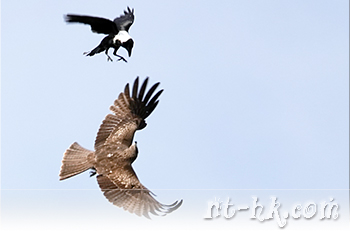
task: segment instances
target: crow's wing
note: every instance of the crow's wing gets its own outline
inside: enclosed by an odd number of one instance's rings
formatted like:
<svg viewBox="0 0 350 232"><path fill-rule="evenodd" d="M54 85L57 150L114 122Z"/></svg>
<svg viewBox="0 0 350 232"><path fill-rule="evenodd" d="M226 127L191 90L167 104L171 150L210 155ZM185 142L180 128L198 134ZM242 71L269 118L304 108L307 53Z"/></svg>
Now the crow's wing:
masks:
<svg viewBox="0 0 350 232"><path fill-rule="evenodd" d="M182 199L180 202L177 201L170 205L166 205L159 202L152 196L156 196L141 184L131 166L120 169L113 170L113 172L107 175L101 175L97 176L97 180L100 187L105 197L113 204L139 216L144 216L150 219L149 213L156 215L164 215L170 213L180 207L182 203Z"/></svg>
<svg viewBox="0 0 350 232"><path fill-rule="evenodd" d="M114 24L111 20L99 17L95 17L91 16L81 15L80 15L69 14L65 15L65 21L69 23L80 23L87 24L91 26L91 30L96 33L109 34L117 34L119 30L118 29L115 23Z"/></svg>
<svg viewBox="0 0 350 232"><path fill-rule="evenodd" d="M163 90L158 91L152 98L152 96L159 84L159 82L153 85L148 91L145 96L145 92L149 78L146 78L141 87L138 91L139 79L138 76L134 82L131 96L128 83L125 87L124 92L120 93L119 97L115 100L114 104L109 109L115 114L108 114L102 123L96 137L95 146L96 154L98 155L101 149L110 149L113 147L121 151L126 149L131 145L135 131L138 130L143 129L146 125L145 119L149 116L156 107L159 101L157 100Z"/></svg>
<svg viewBox="0 0 350 232"><path fill-rule="evenodd" d="M122 30L124 30L128 32L131 25L133 24L134 20L134 9L131 10L128 6L127 8L127 12L125 9L124 14L114 19L114 23L115 23L119 31Z"/></svg>

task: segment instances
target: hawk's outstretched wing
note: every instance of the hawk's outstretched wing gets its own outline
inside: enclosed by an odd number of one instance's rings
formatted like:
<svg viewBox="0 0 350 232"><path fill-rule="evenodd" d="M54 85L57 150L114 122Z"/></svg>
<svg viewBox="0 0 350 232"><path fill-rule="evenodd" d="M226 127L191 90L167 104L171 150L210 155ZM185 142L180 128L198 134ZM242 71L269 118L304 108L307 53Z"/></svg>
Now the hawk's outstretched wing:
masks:
<svg viewBox="0 0 350 232"><path fill-rule="evenodd" d="M121 15L121 16L114 19L114 23L115 23L119 31L124 30L128 32L131 25L133 24L134 20L134 9L131 10L128 6L127 9L128 11L125 10L124 13L124 15Z"/></svg>
<svg viewBox="0 0 350 232"><path fill-rule="evenodd" d="M159 97L163 90L158 91L152 98L152 96L159 84L159 83L154 84L146 93L148 78L144 81L139 90L139 80L137 77L134 82L131 96L128 83L124 90L110 108L114 114L108 114L100 127L95 143L96 155L96 162L95 166L99 174L97 178L98 183L105 197L113 204L135 214L149 218L149 213L156 215L169 213L178 208L182 203L182 201L167 205L162 204L153 198L154 194L141 184L131 165L136 158L138 152L136 144L131 145L135 131L142 129L146 126L145 120L157 106Z"/></svg>
<svg viewBox="0 0 350 232"><path fill-rule="evenodd" d="M131 167L127 169L120 169L106 176L102 175L97 176L98 183L105 197L113 204L139 216L144 216L150 219L149 213L156 215L164 215L170 213L180 207L182 203L182 199L180 202L177 201L170 205L162 204L153 198L154 194L140 183ZM125 188L124 182L120 180L120 176L131 176L136 181L131 187ZM114 183L117 181L118 185Z"/></svg>
<svg viewBox="0 0 350 232"><path fill-rule="evenodd" d="M108 114L102 123L98 132L95 142L95 146L96 154L98 154L100 149L111 147L115 147L119 150L125 150L131 145L135 131L143 129L146 125L145 119L149 116L156 107L159 101L158 98L163 91L163 90L158 91L152 98L154 92L160 83L159 82L153 85L145 96L145 92L148 82L148 78L145 79L139 91L138 92L139 78L137 77L134 82L132 91L132 95L130 95L129 84L125 86L124 92L120 93L119 97L115 100L114 104L109 109L115 114Z"/></svg>

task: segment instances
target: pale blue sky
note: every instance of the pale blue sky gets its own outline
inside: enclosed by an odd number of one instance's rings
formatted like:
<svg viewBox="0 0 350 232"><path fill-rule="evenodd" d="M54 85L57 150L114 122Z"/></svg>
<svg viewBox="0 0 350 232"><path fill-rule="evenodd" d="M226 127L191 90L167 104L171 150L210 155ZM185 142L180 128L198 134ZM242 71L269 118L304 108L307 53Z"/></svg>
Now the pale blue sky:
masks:
<svg viewBox="0 0 350 232"><path fill-rule="evenodd" d="M142 183L150 189L348 189L349 182L349 2L345 0L333 1L163 1L70 1L2 1L1 22L1 134L1 189L97 189L96 180L86 173L62 182L57 180L63 153L75 140L88 149L92 149L97 131L110 106L126 84L139 76L143 80L147 75L151 83L159 81L164 90L157 108L147 120L149 126L136 134L140 154L133 166ZM67 25L62 18L65 13L87 14L112 19L121 14L127 5L135 9L135 21L129 32L135 42L133 53L126 63L108 62L104 53L87 58L81 54L98 45L103 35L93 34L87 25ZM126 50L120 49L118 53L126 57ZM102 194L95 192L102 199Z"/></svg>

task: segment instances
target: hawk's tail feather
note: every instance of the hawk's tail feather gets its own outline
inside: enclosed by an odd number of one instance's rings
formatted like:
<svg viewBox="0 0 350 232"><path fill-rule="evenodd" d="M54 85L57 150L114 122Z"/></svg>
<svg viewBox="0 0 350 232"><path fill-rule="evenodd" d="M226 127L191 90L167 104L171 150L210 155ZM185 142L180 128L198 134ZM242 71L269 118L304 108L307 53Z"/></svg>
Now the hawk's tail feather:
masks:
<svg viewBox="0 0 350 232"><path fill-rule="evenodd" d="M90 150L86 149L82 147L76 142L75 142L66 150L63 157L62 164L59 176L61 181L62 180L63 180L73 176L81 173L91 168L93 168L94 164L94 152Z"/></svg>

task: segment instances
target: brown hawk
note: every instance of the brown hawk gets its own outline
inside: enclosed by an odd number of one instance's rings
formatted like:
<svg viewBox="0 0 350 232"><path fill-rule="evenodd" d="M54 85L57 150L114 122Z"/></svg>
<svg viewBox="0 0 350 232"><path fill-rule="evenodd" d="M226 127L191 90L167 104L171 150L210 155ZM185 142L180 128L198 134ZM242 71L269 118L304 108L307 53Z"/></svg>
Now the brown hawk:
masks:
<svg viewBox="0 0 350 232"><path fill-rule="evenodd" d="M113 204L139 216L143 215L149 219L149 212L155 215L159 215L158 213L165 215L175 210L181 206L182 201L177 201L170 205L161 204L154 198L154 194L141 184L135 172L131 166L137 157L138 151L136 142L132 144L133 138L136 131L146 127L145 119L149 116L156 107L159 101L158 98L163 90L158 91L152 98L153 94L160 83L156 83L145 93L148 81L147 77L138 92L139 81L138 76L133 84L132 95L130 95L129 84L126 85L124 90L114 102L110 109L114 114L108 114L102 123L96 137L95 144L95 151L88 150L82 147L76 142L69 147L64 154L59 177L63 180L83 172L89 169L93 169L93 175L97 173L97 181L105 197Z"/></svg>

